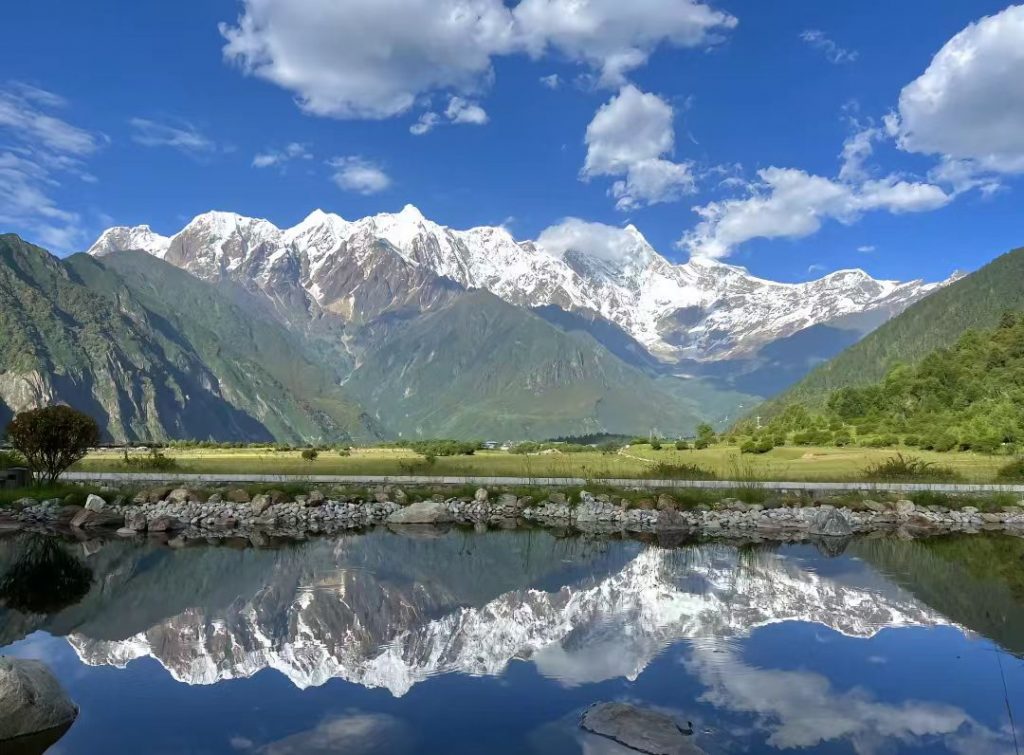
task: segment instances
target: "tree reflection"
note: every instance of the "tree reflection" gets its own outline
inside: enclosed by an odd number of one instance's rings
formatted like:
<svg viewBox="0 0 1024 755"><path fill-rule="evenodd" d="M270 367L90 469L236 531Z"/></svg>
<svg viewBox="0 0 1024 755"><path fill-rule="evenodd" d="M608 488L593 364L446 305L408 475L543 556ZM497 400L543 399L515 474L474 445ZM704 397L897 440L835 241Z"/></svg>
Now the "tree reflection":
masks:
<svg viewBox="0 0 1024 755"><path fill-rule="evenodd" d="M67 551L61 543L52 538L43 536L31 536L23 541L21 550L13 564L0 578L0 604L22 613L41 614L56 613L79 602L89 591L93 577L92 570L79 559Z"/></svg>

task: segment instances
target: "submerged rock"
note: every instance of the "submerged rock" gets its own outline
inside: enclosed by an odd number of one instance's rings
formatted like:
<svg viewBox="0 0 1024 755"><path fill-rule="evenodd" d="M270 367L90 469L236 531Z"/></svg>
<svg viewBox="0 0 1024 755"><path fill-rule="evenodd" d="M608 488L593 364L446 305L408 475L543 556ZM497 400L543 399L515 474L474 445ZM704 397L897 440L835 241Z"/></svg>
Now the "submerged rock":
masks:
<svg viewBox="0 0 1024 755"><path fill-rule="evenodd" d="M656 711L618 702L594 704L583 715L579 725L585 730L606 737L637 751L654 755L699 755L705 752L693 742L692 732L681 728L672 717Z"/></svg>
<svg viewBox="0 0 1024 755"><path fill-rule="evenodd" d="M5 741L52 731L56 734L54 742L77 717L78 709L61 687L57 679L42 662L34 660L0 657L0 746L0 751L7 752Z"/></svg>
<svg viewBox="0 0 1024 755"><path fill-rule="evenodd" d="M410 505L391 514L386 521L392 524L425 524L448 523L453 521L453 517L445 503L436 501L422 501Z"/></svg>

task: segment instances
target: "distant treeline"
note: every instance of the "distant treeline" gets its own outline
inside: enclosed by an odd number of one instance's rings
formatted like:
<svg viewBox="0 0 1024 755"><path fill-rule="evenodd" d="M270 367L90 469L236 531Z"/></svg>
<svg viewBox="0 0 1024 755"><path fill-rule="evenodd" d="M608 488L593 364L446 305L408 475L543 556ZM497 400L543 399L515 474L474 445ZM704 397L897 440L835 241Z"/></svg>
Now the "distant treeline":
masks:
<svg viewBox="0 0 1024 755"><path fill-rule="evenodd" d="M844 387L830 393L822 411L812 411L799 404L790 404L761 428L753 418L738 424L729 434L746 452L759 453L780 445L889 447L901 445L937 451L968 450L984 453L1016 453L1024 445L1024 315L1007 312L996 329L965 332L952 347L935 350L914 366L897 365L879 382L861 387Z"/></svg>

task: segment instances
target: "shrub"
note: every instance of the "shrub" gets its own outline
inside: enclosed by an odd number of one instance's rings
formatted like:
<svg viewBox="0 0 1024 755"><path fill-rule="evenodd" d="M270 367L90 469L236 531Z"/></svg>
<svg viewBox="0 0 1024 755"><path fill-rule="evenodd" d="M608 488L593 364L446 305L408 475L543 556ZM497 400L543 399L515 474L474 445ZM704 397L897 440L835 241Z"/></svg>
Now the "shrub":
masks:
<svg viewBox="0 0 1024 755"><path fill-rule="evenodd" d="M473 455L480 446L479 442L472 442L449 440L426 440L422 441L412 441L407 445L411 450L422 455L446 456L467 455Z"/></svg>
<svg viewBox="0 0 1024 755"><path fill-rule="evenodd" d="M864 469L864 475L867 480L889 482L912 481L954 481L960 478L960 474L949 467L938 466L915 457L906 457L901 454L897 454L884 460L870 465Z"/></svg>
<svg viewBox="0 0 1024 755"><path fill-rule="evenodd" d="M89 415L67 406L58 405L20 412L7 426L7 436L12 445L25 459L37 481L54 482L70 466L83 458L91 447L96 446L100 440L100 431L96 422Z"/></svg>
<svg viewBox="0 0 1024 755"><path fill-rule="evenodd" d="M1024 480L1024 458L1018 457L1001 466L997 473L997 478L1008 480Z"/></svg>
<svg viewBox="0 0 1024 755"><path fill-rule="evenodd" d="M25 466L26 462L21 456L14 452L6 451L0 451L0 470L7 469L14 467L21 467Z"/></svg>
<svg viewBox="0 0 1024 755"><path fill-rule="evenodd" d="M934 450L940 452L947 452L959 446L959 441L956 435L949 431L939 431L927 436L922 437L920 447L926 450Z"/></svg>
<svg viewBox="0 0 1024 755"><path fill-rule="evenodd" d="M301 457L304 461L311 462L315 461L318 457L319 453L316 449L312 448L302 449Z"/></svg>
<svg viewBox="0 0 1024 755"><path fill-rule="evenodd" d="M761 437L759 438L751 438L742 443L740 447L741 453L750 454L763 454L771 451L774 447L773 439L769 437Z"/></svg>
<svg viewBox="0 0 1024 755"><path fill-rule="evenodd" d="M697 438L692 445L695 450L703 450L709 447L711 444L709 440L702 438Z"/></svg>
<svg viewBox="0 0 1024 755"><path fill-rule="evenodd" d="M911 447L917 447L921 445L921 438L916 435L906 435L903 441L904 445Z"/></svg>
<svg viewBox="0 0 1024 755"><path fill-rule="evenodd" d="M651 449L657 451L662 449L662 445L660 441L655 438L650 441L650 445Z"/></svg>
<svg viewBox="0 0 1024 755"><path fill-rule="evenodd" d="M675 449L680 451L689 449L689 444L684 440L677 440L675 443Z"/></svg>
<svg viewBox="0 0 1024 755"><path fill-rule="evenodd" d="M124 463L127 468L131 470L144 471L168 471L176 469L179 467L177 460L165 455L157 448L151 448L147 455L131 457L125 452L124 459Z"/></svg>
<svg viewBox="0 0 1024 755"><path fill-rule="evenodd" d="M706 480L712 480L717 479L717 475L713 472L694 464L672 464L663 462L650 467L650 474L646 476L652 479Z"/></svg>
<svg viewBox="0 0 1024 755"><path fill-rule="evenodd" d="M621 446L618 442L612 441L607 441L599 445L598 448L602 454L608 455L617 454L621 448Z"/></svg>

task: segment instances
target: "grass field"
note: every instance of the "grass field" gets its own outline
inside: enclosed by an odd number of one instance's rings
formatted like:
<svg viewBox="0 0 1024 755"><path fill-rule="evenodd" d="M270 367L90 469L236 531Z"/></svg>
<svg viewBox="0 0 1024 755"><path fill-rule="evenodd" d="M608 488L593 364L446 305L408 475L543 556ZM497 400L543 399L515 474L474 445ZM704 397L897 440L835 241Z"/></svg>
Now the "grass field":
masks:
<svg viewBox="0 0 1024 755"><path fill-rule="evenodd" d="M523 455L497 451L479 451L471 456L438 457L431 465L421 456L407 449L385 448L352 449L350 457L324 450L315 461L302 460L299 451L275 451L269 448L227 449L180 449L167 451L181 472L220 473L379 475L421 475L612 478L616 477L645 478L658 477L657 465L697 465L713 473L720 479L782 481L847 481L863 479L865 467L899 453L956 470L965 482L995 482L997 469L1008 461L1006 457L966 453L940 453L915 450L817 447L781 447L762 455L741 455L735 446L717 446L703 450L652 449L642 445L629 447L616 454L593 452ZM83 471L126 471L119 450L93 453L74 468Z"/></svg>

